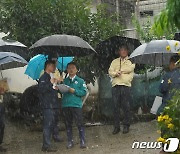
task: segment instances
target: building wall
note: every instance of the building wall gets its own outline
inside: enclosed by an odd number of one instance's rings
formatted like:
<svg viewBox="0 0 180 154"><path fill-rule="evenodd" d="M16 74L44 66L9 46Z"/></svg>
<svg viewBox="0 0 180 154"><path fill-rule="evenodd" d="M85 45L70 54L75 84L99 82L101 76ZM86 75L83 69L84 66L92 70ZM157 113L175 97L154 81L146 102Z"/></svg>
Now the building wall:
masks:
<svg viewBox="0 0 180 154"><path fill-rule="evenodd" d="M145 1L140 1L139 4L139 20L141 24L145 23L146 22L149 17L152 22L153 22L155 16L159 14L161 11L162 10L166 7L166 0L147 0ZM148 17L149 16L145 15L146 12L148 11L152 11L153 13L153 15ZM144 13L144 17L142 14Z"/></svg>
<svg viewBox="0 0 180 154"><path fill-rule="evenodd" d="M95 9L97 5L101 3L106 4L107 4L107 11L109 15L113 14L114 13L119 12L121 18L119 22L121 22L124 26L125 28L123 29L125 36L133 38L137 38L136 31L133 24L132 23L132 13L134 13L137 17L139 20L142 27L145 22L150 19L153 24L154 17L157 15L165 8L167 0L94 0L94 1L93 5ZM119 3L116 2L118 1ZM117 7L118 4L118 9ZM147 15L149 14L150 16Z"/></svg>

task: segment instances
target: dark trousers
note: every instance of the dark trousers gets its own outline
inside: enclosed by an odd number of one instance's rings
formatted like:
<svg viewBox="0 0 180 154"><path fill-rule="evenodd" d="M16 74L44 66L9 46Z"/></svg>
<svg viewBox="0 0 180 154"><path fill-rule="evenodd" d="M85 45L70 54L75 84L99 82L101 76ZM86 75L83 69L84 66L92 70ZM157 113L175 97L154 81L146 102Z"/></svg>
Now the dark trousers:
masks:
<svg viewBox="0 0 180 154"><path fill-rule="evenodd" d="M84 142L85 142L85 132L83 124L82 108L81 110L81 108L73 107L67 107L63 108L63 113L65 118L65 122L67 131L67 134L68 142L72 142L73 140L72 131L73 119L74 119L79 131L79 135L81 143Z"/></svg>
<svg viewBox="0 0 180 154"><path fill-rule="evenodd" d="M4 130L5 126L4 122L5 108L3 104L1 102L0 104L0 144L2 144L4 135Z"/></svg>
<svg viewBox="0 0 180 154"><path fill-rule="evenodd" d="M64 110L63 111L65 119L65 123L67 128L72 128L73 120L74 119L76 124L78 128L81 127L83 127L83 121L82 110L81 108L73 107L66 107L62 109Z"/></svg>
<svg viewBox="0 0 180 154"><path fill-rule="evenodd" d="M59 132L58 123L59 119L60 109L43 109L43 147L45 148L49 148L51 143L51 138L53 135L54 140L55 139L59 137Z"/></svg>
<svg viewBox="0 0 180 154"><path fill-rule="evenodd" d="M120 107L124 113L123 125L126 126L130 126L130 121L131 117L130 112L130 106L129 102L130 98L130 87L124 86L116 86L112 88L112 93L114 108L114 127L116 128L120 128Z"/></svg>

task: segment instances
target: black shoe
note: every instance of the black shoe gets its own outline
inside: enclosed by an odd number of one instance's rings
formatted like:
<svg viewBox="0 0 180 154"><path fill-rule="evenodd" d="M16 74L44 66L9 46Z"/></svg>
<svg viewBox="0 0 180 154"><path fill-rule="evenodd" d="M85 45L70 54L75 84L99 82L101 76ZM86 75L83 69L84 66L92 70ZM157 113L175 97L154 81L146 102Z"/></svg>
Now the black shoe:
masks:
<svg viewBox="0 0 180 154"><path fill-rule="evenodd" d="M0 152L7 152L7 149L6 149L1 146L0 147Z"/></svg>
<svg viewBox="0 0 180 154"><path fill-rule="evenodd" d="M124 126L123 129L123 134L127 134L129 131L129 126Z"/></svg>
<svg viewBox="0 0 180 154"><path fill-rule="evenodd" d="M58 150L54 148L50 147L48 148L42 147L42 151L45 152L57 152Z"/></svg>
<svg viewBox="0 0 180 154"><path fill-rule="evenodd" d="M120 132L120 128L114 128L114 131L111 133L114 135L119 133Z"/></svg>

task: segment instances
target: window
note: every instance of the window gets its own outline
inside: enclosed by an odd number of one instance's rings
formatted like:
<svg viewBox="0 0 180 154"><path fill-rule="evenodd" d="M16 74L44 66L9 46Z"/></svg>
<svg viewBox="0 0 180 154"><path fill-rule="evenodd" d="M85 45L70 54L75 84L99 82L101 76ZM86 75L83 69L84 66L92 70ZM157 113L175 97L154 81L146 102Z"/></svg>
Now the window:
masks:
<svg viewBox="0 0 180 154"><path fill-rule="evenodd" d="M140 17L142 17L153 16L153 11L141 11L140 13Z"/></svg>

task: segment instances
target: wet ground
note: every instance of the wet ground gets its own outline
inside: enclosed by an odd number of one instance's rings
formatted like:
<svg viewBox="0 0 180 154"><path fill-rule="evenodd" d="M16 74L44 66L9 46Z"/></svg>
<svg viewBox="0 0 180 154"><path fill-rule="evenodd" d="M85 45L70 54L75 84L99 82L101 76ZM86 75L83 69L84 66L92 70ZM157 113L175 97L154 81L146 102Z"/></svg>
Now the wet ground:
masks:
<svg viewBox="0 0 180 154"><path fill-rule="evenodd" d="M141 141L139 142L145 141L149 142L154 141L160 136L157 133L157 124L155 120L150 122L145 122L133 124L130 129L130 134L122 134L122 132L117 135L111 135L112 129L112 125L97 126L91 127L87 127L86 129L87 149L83 150L79 148L79 139L76 128L74 128L74 137L75 145L73 149L67 150L66 147L66 136L65 131L60 131L61 135L65 141L61 143L56 143L52 142L58 149L57 153L68 154L82 154L80 153L87 154L144 154L142 153L151 154L158 154L160 150L148 149L132 149L132 144L134 140ZM6 126L4 142L4 146L8 148L8 154L41 154L42 138L42 132L38 131L29 131L28 129L24 129L24 126L20 125L15 125L9 122L7 122Z"/></svg>

